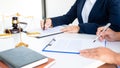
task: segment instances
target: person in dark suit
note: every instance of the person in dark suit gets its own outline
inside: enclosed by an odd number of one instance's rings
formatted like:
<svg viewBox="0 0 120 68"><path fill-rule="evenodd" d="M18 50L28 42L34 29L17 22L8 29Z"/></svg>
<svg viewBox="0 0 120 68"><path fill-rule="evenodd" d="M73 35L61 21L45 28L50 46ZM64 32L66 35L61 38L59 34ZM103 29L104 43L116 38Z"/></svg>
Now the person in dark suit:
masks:
<svg viewBox="0 0 120 68"><path fill-rule="evenodd" d="M63 28L62 31L65 32L81 33L93 34L97 34L96 33L98 27L106 25L107 23L111 23L112 25L111 24L110 28L115 31L120 31L120 0L76 0L76 1L69 11L64 15L56 17L46 19L46 23L44 24L44 20L42 21L41 22L41 26L43 29L44 25L45 25L45 29L56 26L61 25L67 25L71 23L77 18L79 23L78 25L74 25ZM88 1L91 3L86 2ZM88 13L85 13L86 12Z"/></svg>

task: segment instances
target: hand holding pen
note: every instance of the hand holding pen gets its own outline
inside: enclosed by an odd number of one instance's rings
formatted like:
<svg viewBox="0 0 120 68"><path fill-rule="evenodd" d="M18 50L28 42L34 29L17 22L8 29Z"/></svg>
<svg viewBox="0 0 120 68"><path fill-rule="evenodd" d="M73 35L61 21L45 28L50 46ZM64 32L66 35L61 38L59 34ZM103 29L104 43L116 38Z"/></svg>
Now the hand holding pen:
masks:
<svg viewBox="0 0 120 68"><path fill-rule="evenodd" d="M41 23L41 27L44 31L45 30L52 27L52 21L49 17L48 19L43 20L39 23Z"/></svg>
<svg viewBox="0 0 120 68"><path fill-rule="evenodd" d="M93 39L95 40L92 42L94 42L102 36L102 32L103 33L108 29L111 24L112 23L109 23L105 26L104 26L102 30L99 30L98 35L96 38L97 39Z"/></svg>

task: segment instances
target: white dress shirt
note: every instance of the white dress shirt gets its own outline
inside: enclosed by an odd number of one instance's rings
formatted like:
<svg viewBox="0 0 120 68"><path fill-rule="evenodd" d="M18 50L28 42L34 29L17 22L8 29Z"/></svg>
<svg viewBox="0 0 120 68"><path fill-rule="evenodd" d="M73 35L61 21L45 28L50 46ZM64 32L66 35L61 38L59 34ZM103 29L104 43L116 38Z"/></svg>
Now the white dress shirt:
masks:
<svg viewBox="0 0 120 68"><path fill-rule="evenodd" d="M86 0L86 1L83 7L82 12L82 18L84 23L87 23L88 22L88 18L91 10L96 1L97 0Z"/></svg>

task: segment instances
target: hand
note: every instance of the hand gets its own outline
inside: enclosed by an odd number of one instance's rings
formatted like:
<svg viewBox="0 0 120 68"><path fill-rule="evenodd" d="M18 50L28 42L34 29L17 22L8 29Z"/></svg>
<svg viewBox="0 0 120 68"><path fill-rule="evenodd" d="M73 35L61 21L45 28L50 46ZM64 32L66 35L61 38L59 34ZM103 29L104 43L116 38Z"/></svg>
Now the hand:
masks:
<svg viewBox="0 0 120 68"><path fill-rule="evenodd" d="M118 57L118 53L116 53L109 49L104 47L99 47L97 48L90 49L82 50L80 51L80 55L85 57L95 59L100 60L107 63L114 64L115 64L117 60L116 61L116 57Z"/></svg>
<svg viewBox="0 0 120 68"><path fill-rule="evenodd" d="M80 29L80 27L78 26L68 26L60 30L63 32L76 33L78 33Z"/></svg>
<svg viewBox="0 0 120 68"><path fill-rule="evenodd" d="M104 32L102 33L100 32L103 32L101 31L105 28L103 27L99 27L96 33L96 35L99 35L101 33L101 34L101 37L98 39L101 41L105 39L108 41L113 41L120 40L120 37L119 39L120 35L119 33L114 31L109 28Z"/></svg>
<svg viewBox="0 0 120 68"><path fill-rule="evenodd" d="M44 20L41 21L40 24L41 24L41 27L42 29L48 29L48 28L52 28L52 20L50 18L49 19L46 19L46 22L44 22ZM44 24L45 23L45 24Z"/></svg>

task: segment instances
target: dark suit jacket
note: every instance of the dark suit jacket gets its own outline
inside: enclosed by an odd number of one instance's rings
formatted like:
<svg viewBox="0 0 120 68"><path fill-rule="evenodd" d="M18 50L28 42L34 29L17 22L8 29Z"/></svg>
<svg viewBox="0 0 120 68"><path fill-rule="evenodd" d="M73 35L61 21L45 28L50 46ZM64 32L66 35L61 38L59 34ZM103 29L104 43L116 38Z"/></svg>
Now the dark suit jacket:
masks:
<svg viewBox="0 0 120 68"><path fill-rule="evenodd" d="M52 18L51 17L53 24L53 26L64 25L64 24L68 24L72 23L75 19L76 17L78 20L80 28L79 32L82 33L92 34L96 34L97 28L101 26L108 24L106 23L110 23L113 24L109 27L112 29L116 31L120 31L120 0L96 0L96 2L91 11L89 15L88 22L89 23L83 23L82 17L81 14L83 6L84 6L85 0L76 0L76 1L69 11L65 14L65 15Z"/></svg>

